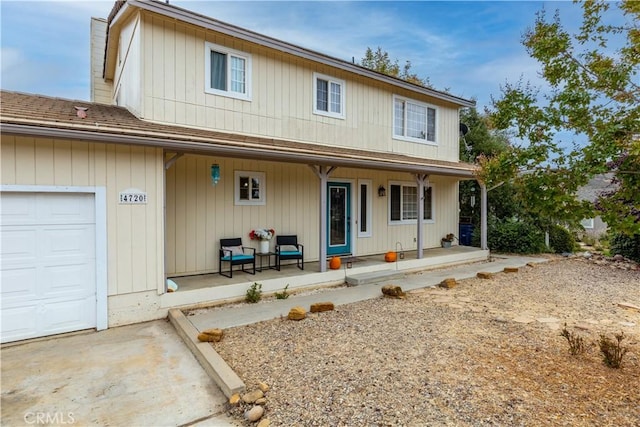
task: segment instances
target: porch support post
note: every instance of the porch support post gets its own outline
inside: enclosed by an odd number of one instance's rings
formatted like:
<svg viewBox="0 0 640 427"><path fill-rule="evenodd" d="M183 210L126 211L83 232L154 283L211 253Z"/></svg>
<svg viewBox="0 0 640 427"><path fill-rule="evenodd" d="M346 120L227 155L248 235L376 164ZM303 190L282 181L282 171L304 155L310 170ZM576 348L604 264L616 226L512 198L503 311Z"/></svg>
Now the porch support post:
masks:
<svg viewBox="0 0 640 427"><path fill-rule="evenodd" d="M487 190L486 185L481 182L479 182L481 189L481 249L486 250L488 249L487 240Z"/></svg>
<svg viewBox="0 0 640 427"><path fill-rule="evenodd" d="M319 179L320 190L319 217L320 224L319 229L319 260L320 272L326 272L327 244L327 182L330 175L336 168L319 165L309 165L310 168Z"/></svg>
<svg viewBox="0 0 640 427"><path fill-rule="evenodd" d="M423 259L423 229L424 207L424 190L428 185L429 180L428 175L424 174L414 174L417 185L417 205L418 209L417 216L417 259Z"/></svg>

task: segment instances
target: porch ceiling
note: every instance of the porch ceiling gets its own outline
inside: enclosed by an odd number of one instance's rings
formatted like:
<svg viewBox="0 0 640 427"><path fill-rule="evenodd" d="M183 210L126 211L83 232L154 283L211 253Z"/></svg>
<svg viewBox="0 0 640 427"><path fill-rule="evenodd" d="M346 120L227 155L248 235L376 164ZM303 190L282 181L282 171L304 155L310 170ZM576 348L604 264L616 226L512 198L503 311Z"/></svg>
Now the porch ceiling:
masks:
<svg viewBox="0 0 640 427"><path fill-rule="evenodd" d="M253 159L258 158L266 160L295 163L372 169L452 176L464 179L473 178L477 167L469 163L435 160L385 152L378 152L280 139L267 138L152 122L140 119L123 107L5 91L0 91L1 104L0 119L3 133L100 142L161 147L170 152ZM87 108L85 118L79 118L75 107Z"/></svg>

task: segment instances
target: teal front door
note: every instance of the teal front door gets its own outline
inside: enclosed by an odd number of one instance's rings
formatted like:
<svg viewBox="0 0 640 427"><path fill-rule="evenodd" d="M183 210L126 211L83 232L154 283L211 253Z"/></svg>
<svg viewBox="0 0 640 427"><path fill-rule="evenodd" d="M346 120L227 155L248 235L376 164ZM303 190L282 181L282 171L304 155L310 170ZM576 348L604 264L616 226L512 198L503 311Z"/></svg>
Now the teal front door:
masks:
<svg viewBox="0 0 640 427"><path fill-rule="evenodd" d="M329 182L327 190L328 203L327 204L327 234L328 232L327 240L328 244L327 251L327 255L346 254L351 254L351 231L350 227L351 217L351 208L350 199L351 187L349 183L345 183Z"/></svg>

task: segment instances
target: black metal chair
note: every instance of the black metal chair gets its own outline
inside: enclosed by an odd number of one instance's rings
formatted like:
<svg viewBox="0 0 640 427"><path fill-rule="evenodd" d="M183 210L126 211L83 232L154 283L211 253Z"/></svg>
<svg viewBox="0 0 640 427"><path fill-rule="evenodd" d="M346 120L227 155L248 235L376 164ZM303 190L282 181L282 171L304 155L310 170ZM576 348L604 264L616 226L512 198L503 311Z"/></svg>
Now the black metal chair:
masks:
<svg viewBox="0 0 640 427"><path fill-rule="evenodd" d="M219 262L219 274L232 279L234 265L240 265L243 272L249 273L255 275L255 248L247 247L243 246L241 238L230 238L226 239L220 239ZM227 275L224 271L223 273L222 265L223 262L229 262L229 270ZM245 270L245 264L252 264L252 270Z"/></svg>
<svg viewBox="0 0 640 427"><path fill-rule="evenodd" d="M304 249L303 245L298 243L297 239L297 235L277 235L276 238L275 254L276 260L276 269L280 272L281 262L283 260L296 260L297 267L304 271Z"/></svg>

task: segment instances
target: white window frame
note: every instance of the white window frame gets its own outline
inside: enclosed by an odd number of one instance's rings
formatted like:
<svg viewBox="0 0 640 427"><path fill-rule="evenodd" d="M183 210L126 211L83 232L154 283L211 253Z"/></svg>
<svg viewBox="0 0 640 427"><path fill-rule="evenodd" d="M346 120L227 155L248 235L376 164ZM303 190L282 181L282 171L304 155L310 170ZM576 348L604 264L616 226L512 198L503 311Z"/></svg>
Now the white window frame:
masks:
<svg viewBox="0 0 640 427"><path fill-rule="evenodd" d="M358 179L357 183L358 189L357 193L358 195L358 215L356 224L357 226L357 237L372 237L372 212L373 208L372 197L372 181L368 179ZM367 213L365 225L365 231L361 231L361 219L363 209L362 198L362 186L366 187L364 191L366 195L366 204L364 207L366 213Z"/></svg>
<svg viewBox="0 0 640 427"><path fill-rule="evenodd" d="M392 137L393 139L430 145L437 145L438 124L439 110L437 106L418 101L408 98L396 95L393 95L392 110L392 116L393 120L392 127ZM425 122L428 130L429 125L428 116L428 109L434 110L434 133L433 140L428 140L428 131L424 139L407 136L407 108L404 109L405 113L404 115L403 134L398 136L396 133L396 118L395 109L396 101L400 101L404 102L406 107L407 103L413 104L422 107L426 108L427 115L425 118Z"/></svg>
<svg viewBox="0 0 640 427"><path fill-rule="evenodd" d="M414 182L404 181L388 181L388 188L387 196L388 214L388 225L397 225L416 224L416 219L396 220L391 220L391 206L392 202L391 193L391 186L396 185L401 187L401 210L402 208L402 187L412 187L417 189L418 185ZM423 219L423 223L428 224L435 223L435 187L433 183L429 183L424 189L431 188L431 212L432 214L430 219ZM401 211L401 219L402 217L402 209Z"/></svg>
<svg viewBox="0 0 640 427"><path fill-rule="evenodd" d="M209 42L205 42L205 92L211 94L238 99L251 101L252 62L252 58L251 54L243 52ZM235 92L230 90L231 84L231 65L232 61L227 60L227 83L226 81L227 90L213 89L211 79L211 52L214 51L228 56L234 56L245 60L245 92Z"/></svg>
<svg viewBox="0 0 640 427"><path fill-rule="evenodd" d="M588 230L596 228L595 227L595 223L594 218L585 218L580 222L583 227L584 228Z"/></svg>
<svg viewBox="0 0 640 427"><path fill-rule="evenodd" d="M235 205L243 206L266 205L266 175L264 172L246 171L234 171L234 191ZM250 182L254 179L258 179L260 184L259 191L259 198L254 199L252 198L248 200L240 198L240 191L241 187L240 180L243 177L248 177ZM252 194L252 189L249 189L250 194Z"/></svg>
<svg viewBox="0 0 640 427"><path fill-rule="evenodd" d="M346 116L345 111L346 83L344 80L314 72L313 75L313 113L315 114L344 120ZM332 83L339 85L341 89L340 94L340 113L330 111L330 104L331 106L330 98L331 94L329 89L328 109L327 111L317 109L317 94L318 86L317 84L319 79L324 80L328 82L328 87L330 88Z"/></svg>

